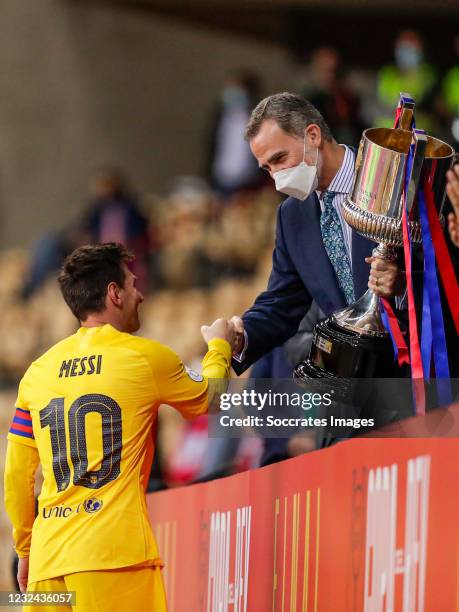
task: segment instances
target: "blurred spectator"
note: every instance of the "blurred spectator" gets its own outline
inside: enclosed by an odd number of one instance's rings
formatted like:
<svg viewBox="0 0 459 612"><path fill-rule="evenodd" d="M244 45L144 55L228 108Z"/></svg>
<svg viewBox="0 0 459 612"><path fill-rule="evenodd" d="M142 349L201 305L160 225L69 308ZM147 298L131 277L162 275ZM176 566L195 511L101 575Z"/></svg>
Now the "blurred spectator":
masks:
<svg viewBox="0 0 459 612"><path fill-rule="evenodd" d="M353 145L358 145L364 126L360 116L361 105L359 97L352 89L348 83L347 78L342 66L341 59L336 50L330 47L320 47L313 52L305 84L301 88L301 94L311 102L323 115L336 139L340 143L344 142Z"/></svg>
<svg viewBox="0 0 459 612"><path fill-rule="evenodd" d="M205 243L209 228L213 224L215 213L215 201L205 181L196 177L180 177L175 180L163 206L163 212L158 229L158 250L156 255L159 278L162 286L176 289L201 288L211 286L219 273L211 255L207 253Z"/></svg>
<svg viewBox="0 0 459 612"><path fill-rule="evenodd" d="M380 70L377 79L377 99L379 116L375 117L375 125L379 127L393 127L395 110L401 92L406 92L412 95L416 103L416 121L418 126L430 133L435 132L436 123L431 111L438 79L436 69L424 60L424 48L422 40L419 34L412 30L404 30L396 38L394 51L395 65L387 65Z"/></svg>
<svg viewBox="0 0 459 612"><path fill-rule="evenodd" d="M73 249L72 245L72 241L66 230L61 232L48 232L38 239L32 248L30 267L28 271L25 275L26 280L21 292L23 299L27 300L41 288L50 275L58 270L64 259Z"/></svg>
<svg viewBox="0 0 459 612"><path fill-rule="evenodd" d="M149 234L148 221L140 210L135 198L130 190L125 176L119 168L113 167L108 167L98 170L92 179L90 188L92 199L81 227L82 242L118 242L123 244L133 251L135 258L131 266L132 270L137 277L137 285L141 292L147 292L149 284L149 268L148 264L149 250Z"/></svg>
<svg viewBox="0 0 459 612"><path fill-rule="evenodd" d="M259 261L260 251L266 246L272 244L272 238L274 231L274 223L276 207L280 197L269 188L269 192L262 190L256 193L243 192L233 195L231 206L223 208L218 222L211 225L207 234L205 242L205 248L208 255L214 262L222 275L239 278L253 274Z"/></svg>
<svg viewBox="0 0 459 612"><path fill-rule="evenodd" d="M141 212L128 187L126 179L120 169L113 167L106 167L98 170L90 180L90 195L91 201L81 222L60 232L49 232L39 239L33 248L29 276L23 289L23 297L27 299L40 288L50 275L58 269L66 255L79 246L85 243L107 242L112 241L123 243L134 252L136 259L132 264L132 268L138 279L137 283L142 292L147 292L149 283L149 269L148 265L149 247L149 239L148 222Z"/></svg>
<svg viewBox="0 0 459 612"><path fill-rule="evenodd" d="M253 274L259 262L260 254L266 246L272 244L273 227L276 205L279 199L272 190L244 191L233 194L231 206L220 207L204 180L195 177L182 177L174 182L170 193L161 207L162 211L158 228L158 250L155 256L160 280L163 287L180 289L209 287L226 277L239 278Z"/></svg>
<svg viewBox="0 0 459 612"><path fill-rule="evenodd" d="M170 458L166 469L165 476L168 485L172 487L187 484L195 480L206 465L205 461L208 450L209 441L207 416L203 415L186 423L179 437L175 451Z"/></svg>
<svg viewBox="0 0 459 612"><path fill-rule="evenodd" d="M257 76L246 70L238 70L229 74L225 81L211 125L208 157L206 174L211 185L223 198L228 198L238 191L258 187L264 180L264 176L251 153L249 146L244 137L245 129L252 109L258 101L259 84Z"/></svg>

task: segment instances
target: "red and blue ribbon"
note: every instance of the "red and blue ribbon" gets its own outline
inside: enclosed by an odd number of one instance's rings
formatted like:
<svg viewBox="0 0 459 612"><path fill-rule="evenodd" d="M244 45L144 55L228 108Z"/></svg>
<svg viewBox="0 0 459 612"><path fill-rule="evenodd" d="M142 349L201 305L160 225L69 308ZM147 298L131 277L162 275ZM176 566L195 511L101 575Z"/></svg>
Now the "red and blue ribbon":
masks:
<svg viewBox="0 0 459 612"><path fill-rule="evenodd" d="M412 276L412 249L411 238L408 225L407 196L409 183L414 156L415 148L412 144L407 157L405 172L405 180L403 198L402 225L405 266L408 303L409 333L410 345L411 368L412 380L416 414L421 415L425 414L425 401L424 372L419 340Z"/></svg>
<svg viewBox="0 0 459 612"><path fill-rule="evenodd" d="M431 356L433 351L438 397L441 406L452 402L452 398L450 382L450 375L443 315L438 281L435 262L435 254L428 217L427 208L423 187L420 187L418 195L418 199L424 255L423 313L427 313L423 320L421 348L425 375L430 374Z"/></svg>

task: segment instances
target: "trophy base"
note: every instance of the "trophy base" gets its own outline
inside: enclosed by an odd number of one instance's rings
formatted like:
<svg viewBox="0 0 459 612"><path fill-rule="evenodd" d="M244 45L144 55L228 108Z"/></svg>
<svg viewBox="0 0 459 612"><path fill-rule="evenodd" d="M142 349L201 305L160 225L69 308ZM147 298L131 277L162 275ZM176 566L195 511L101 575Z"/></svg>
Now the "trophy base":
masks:
<svg viewBox="0 0 459 612"><path fill-rule="evenodd" d="M396 361L390 336L369 336L342 327L333 315L316 324L309 356L295 367L293 376L295 383L307 391L322 394L331 394L333 401L330 408L324 410L321 416L335 416L349 418L358 417L371 418L380 426L399 419L406 407L412 405L406 385L400 385L397 379L404 378L404 373Z"/></svg>
<svg viewBox="0 0 459 612"><path fill-rule="evenodd" d="M301 383L316 379L322 379L329 382L333 379L378 378L388 378L400 376L400 369L394 358L394 352L392 342L389 334L382 335L366 335L350 329L342 327L333 315L317 323L315 328L309 356L295 368L294 377L296 382ZM342 381L341 385L347 386Z"/></svg>

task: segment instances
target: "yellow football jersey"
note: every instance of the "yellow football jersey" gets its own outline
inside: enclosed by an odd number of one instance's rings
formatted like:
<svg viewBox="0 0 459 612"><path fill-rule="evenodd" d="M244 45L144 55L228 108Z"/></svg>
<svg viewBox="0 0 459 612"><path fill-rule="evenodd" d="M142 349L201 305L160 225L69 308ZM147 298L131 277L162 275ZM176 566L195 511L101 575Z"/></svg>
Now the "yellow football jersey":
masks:
<svg viewBox="0 0 459 612"><path fill-rule="evenodd" d="M38 514L33 525L29 569L29 582L81 571L115 568L143 563L162 564L146 512L145 491L154 452L153 434L159 405L164 403L176 407L187 419L205 413L208 406L208 377L224 378L229 376L231 353L230 345L225 340L212 340L203 363L204 377L188 370L173 351L160 343L117 331L109 323L99 327L81 328L73 335L58 343L30 366L20 383L15 415L8 436L9 440L37 448L44 479L38 502ZM14 506L6 484L5 502L14 527Z"/></svg>

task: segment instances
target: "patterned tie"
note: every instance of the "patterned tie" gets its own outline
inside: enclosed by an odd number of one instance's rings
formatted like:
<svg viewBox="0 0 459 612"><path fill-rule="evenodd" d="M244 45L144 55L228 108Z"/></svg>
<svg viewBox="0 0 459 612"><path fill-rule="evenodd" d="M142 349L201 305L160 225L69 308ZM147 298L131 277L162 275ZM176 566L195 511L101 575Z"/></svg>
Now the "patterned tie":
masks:
<svg viewBox="0 0 459 612"><path fill-rule="evenodd" d="M332 203L335 193L326 190L323 194L324 209L320 218L320 225L323 241L326 251L335 271L339 285L345 297L347 305L351 303L355 300L352 272L349 259L346 251L342 229L338 214Z"/></svg>

